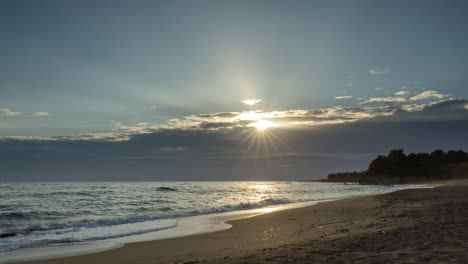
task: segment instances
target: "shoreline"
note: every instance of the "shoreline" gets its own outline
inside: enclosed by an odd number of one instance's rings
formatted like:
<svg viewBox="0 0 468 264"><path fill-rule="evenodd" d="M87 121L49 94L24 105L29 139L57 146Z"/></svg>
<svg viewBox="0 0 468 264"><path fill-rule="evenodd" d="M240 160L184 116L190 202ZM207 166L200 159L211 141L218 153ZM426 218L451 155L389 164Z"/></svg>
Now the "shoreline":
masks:
<svg viewBox="0 0 468 264"><path fill-rule="evenodd" d="M75 257L108 251L133 243L149 242L163 240L188 237L189 236L200 235L223 231L232 227L231 223L237 220L250 218L269 213L306 207L313 206L319 203L342 200L357 197L365 197L379 194L363 194L353 196L326 200L310 201L273 205L259 208L198 215L175 219L178 223L176 227L172 228L162 229L156 232L152 232L108 239L65 244L58 244L47 246L24 248L0 254L0 263L19 263L33 261L49 260L59 258ZM383 193L389 193L408 188L432 188L427 184L420 184L408 186L400 185L398 189Z"/></svg>
<svg viewBox="0 0 468 264"><path fill-rule="evenodd" d="M269 213L312 206L324 202L334 201L335 199L330 200L308 201L294 203L273 205L259 208L224 212L220 213L214 213L203 215L189 216L176 219L178 223L177 227L158 230L159 231L108 239L67 244L58 244L54 245L19 249L2 253L4 258L0 260L0 264L13 263L20 263L34 261L45 261L59 258L74 257L103 252L119 248L132 243L141 243L171 239L177 239L192 236L202 235L222 231L232 227L231 223L242 219L246 219ZM27 254L28 256L19 257L23 254Z"/></svg>
<svg viewBox="0 0 468 264"><path fill-rule="evenodd" d="M230 229L216 232L179 238L133 243L127 244L120 248L91 254L53 259L22 262L15 263L84 263L182 263L213 262L240 263L244 262L269 263L264 257L270 258L297 257L289 255L291 251L298 252L306 251L309 246L297 246L306 243L325 245L332 240L341 240L371 233L383 234L390 233L392 229L401 229L408 228L415 224L413 220L408 222L409 214L402 212L395 213L400 217L387 216L385 211L392 207L389 203L394 205L396 211L402 211L406 205L394 203L396 198L401 195L412 196L420 200L412 202L413 206L428 203L427 199L434 199L434 193L444 190L445 199L449 199L448 195L455 195L468 189L466 185L461 187L446 186L432 189L408 189L385 194L352 198L320 203L311 206L274 212L244 219L226 222L233 225ZM446 188L462 188L463 190L447 191ZM382 214L390 219L380 219Z"/></svg>

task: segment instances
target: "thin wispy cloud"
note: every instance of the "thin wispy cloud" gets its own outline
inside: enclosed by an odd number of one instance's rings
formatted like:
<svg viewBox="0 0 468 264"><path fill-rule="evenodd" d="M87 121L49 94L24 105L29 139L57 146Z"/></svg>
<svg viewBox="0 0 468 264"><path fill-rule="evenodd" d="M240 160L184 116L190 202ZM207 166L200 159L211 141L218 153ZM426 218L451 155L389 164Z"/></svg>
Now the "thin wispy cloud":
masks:
<svg viewBox="0 0 468 264"><path fill-rule="evenodd" d="M22 113L13 111L12 110L7 108L2 108L4 109L0 109L0 115L11 116L18 116L22 115Z"/></svg>
<svg viewBox="0 0 468 264"><path fill-rule="evenodd" d="M245 99L241 101L243 103L247 105L252 106L257 104L261 102L263 100L261 99Z"/></svg>
<svg viewBox="0 0 468 264"><path fill-rule="evenodd" d="M47 112L36 112L32 115L35 116L48 116L51 115Z"/></svg>
<svg viewBox="0 0 468 264"><path fill-rule="evenodd" d="M124 125L120 123L113 123L114 127L113 127L112 131L116 133L126 133L139 134L143 134L150 133L159 129L163 128L164 125L148 125L150 124L143 125L140 123L133 126L131 125Z"/></svg>
<svg viewBox="0 0 468 264"><path fill-rule="evenodd" d="M403 97L381 97L377 98L371 98L361 103L361 104L378 103L383 103L381 102L388 103L403 103L407 101L407 99Z"/></svg>
<svg viewBox="0 0 468 264"><path fill-rule="evenodd" d="M370 69L368 70L369 74L374 75L383 75L388 74L392 71L389 69L381 69L378 68L374 69Z"/></svg>
<svg viewBox="0 0 468 264"><path fill-rule="evenodd" d="M407 91L399 91L393 94L395 94L396 95L401 96L405 96L411 93Z"/></svg>
<svg viewBox="0 0 468 264"><path fill-rule="evenodd" d="M425 91L417 95L410 98L410 100L414 101L418 100L422 100L432 98L440 98L438 99L444 98L450 96L448 95L441 94L436 91L432 90L427 90L429 91Z"/></svg>
<svg viewBox="0 0 468 264"><path fill-rule="evenodd" d="M125 133L89 133L87 134L82 134L67 136L44 137L38 136L16 136L0 137L0 141L16 140L21 141L95 141L114 142L118 142L127 141L130 139L130 135Z"/></svg>
<svg viewBox="0 0 468 264"><path fill-rule="evenodd" d="M337 99L350 99L354 97L352 96L338 96L333 98Z"/></svg>

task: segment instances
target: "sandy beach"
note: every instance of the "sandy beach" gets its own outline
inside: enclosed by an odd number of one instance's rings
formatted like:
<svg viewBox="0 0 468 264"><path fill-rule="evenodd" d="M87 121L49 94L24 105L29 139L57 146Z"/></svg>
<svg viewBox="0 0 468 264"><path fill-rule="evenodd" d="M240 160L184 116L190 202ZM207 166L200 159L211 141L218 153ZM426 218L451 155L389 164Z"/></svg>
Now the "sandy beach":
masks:
<svg viewBox="0 0 468 264"><path fill-rule="evenodd" d="M354 198L322 203L312 206L269 213L254 217L230 222L232 228L223 231L180 238L128 244L121 248L87 255L26 262L30 264L127 263L252 263L468 263L468 181L460 181L430 189L412 189L381 195Z"/></svg>

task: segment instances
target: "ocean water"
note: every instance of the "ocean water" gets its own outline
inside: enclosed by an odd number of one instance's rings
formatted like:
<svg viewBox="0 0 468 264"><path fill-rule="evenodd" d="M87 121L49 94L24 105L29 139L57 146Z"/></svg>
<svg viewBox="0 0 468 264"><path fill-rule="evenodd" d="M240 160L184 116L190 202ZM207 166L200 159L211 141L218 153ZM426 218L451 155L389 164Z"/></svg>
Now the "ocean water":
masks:
<svg viewBox="0 0 468 264"><path fill-rule="evenodd" d="M150 234L156 240L161 233L161 238L179 229L184 225L183 231L190 235L190 229L199 228L200 222L192 222L185 220L195 216L210 216L225 212L246 212L251 209L264 208L272 208L273 206L330 200L366 195L385 193L412 187L421 187L409 185L380 186L346 185L338 183L298 182L98 182L76 183L0 183L0 261L3 254L21 249L58 245L107 241L118 238L133 237L137 235ZM254 210L253 212L268 212L268 210ZM216 219L229 220L229 217L221 218ZM204 231L210 231L209 227Z"/></svg>

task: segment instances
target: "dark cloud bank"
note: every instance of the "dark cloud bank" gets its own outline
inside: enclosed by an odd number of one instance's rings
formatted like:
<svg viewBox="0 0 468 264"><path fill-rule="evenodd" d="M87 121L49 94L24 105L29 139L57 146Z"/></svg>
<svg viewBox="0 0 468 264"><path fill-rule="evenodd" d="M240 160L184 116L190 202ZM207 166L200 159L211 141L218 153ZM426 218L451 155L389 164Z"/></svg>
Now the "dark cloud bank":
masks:
<svg viewBox="0 0 468 264"><path fill-rule="evenodd" d="M252 127L237 127L225 129L226 124L204 124L204 129L160 129L149 133L128 135L128 140L116 142L97 139L79 140L70 140L66 138L57 138L53 140L5 138L0 140L0 181L97 181L118 180L133 181L156 180L285 180L316 179L326 177L326 173L354 169L365 169L369 161L379 154L384 153L394 148L403 148L409 152L430 151L437 148L450 149L468 149L468 101L457 99L427 105L417 111L409 111L398 108L392 115L361 119L360 121L312 126L299 126L287 128L275 128L268 132L271 144L260 142L270 142L261 135L256 135ZM249 135L257 138L249 141ZM212 131L213 127L220 128Z"/></svg>

